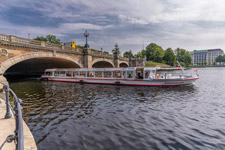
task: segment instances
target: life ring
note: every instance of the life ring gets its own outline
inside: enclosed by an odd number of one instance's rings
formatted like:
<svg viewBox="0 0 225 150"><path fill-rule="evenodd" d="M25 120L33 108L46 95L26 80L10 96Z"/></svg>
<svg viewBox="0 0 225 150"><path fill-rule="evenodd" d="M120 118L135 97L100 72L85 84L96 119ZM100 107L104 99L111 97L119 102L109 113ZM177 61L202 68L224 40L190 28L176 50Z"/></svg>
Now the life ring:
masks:
<svg viewBox="0 0 225 150"><path fill-rule="evenodd" d="M156 79L160 79L160 75L158 73L156 76Z"/></svg>

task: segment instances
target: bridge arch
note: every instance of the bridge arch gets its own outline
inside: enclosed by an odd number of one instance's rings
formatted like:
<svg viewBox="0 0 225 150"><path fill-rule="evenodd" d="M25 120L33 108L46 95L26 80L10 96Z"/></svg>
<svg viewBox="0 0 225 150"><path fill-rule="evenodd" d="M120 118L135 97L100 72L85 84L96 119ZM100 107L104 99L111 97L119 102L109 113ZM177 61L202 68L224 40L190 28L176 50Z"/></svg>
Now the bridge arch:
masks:
<svg viewBox="0 0 225 150"><path fill-rule="evenodd" d="M114 67L114 65L111 60L105 59L96 59L91 63L91 67L96 68L113 67Z"/></svg>
<svg viewBox="0 0 225 150"><path fill-rule="evenodd" d="M57 53L41 52L33 52L35 53L30 53L21 55L14 57L11 58L5 61L1 64L0 73L0 74L4 74L6 70L15 65L21 62L32 59L43 58L52 58L63 59L74 63L75 64L76 64L81 68L84 66L78 62L78 61L73 58L68 56L68 55L59 54Z"/></svg>
<svg viewBox="0 0 225 150"><path fill-rule="evenodd" d="M129 67L128 63L124 61L121 61L119 65L119 67Z"/></svg>

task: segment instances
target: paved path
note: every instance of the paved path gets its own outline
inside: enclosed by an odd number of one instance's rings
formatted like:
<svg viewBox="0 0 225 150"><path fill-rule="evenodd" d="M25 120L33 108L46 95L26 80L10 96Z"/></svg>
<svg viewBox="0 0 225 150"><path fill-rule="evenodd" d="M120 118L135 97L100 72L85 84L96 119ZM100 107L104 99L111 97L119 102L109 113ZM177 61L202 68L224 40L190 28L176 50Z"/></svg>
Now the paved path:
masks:
<svg viewBox="0 0 225 150"><path fill-rule="evenodd" d="M15 121L14 117L13 117L9 119L5 119L6 105L4 100L0 99L0 146L3 143L8 135L14 134L15 126ZM24 150L37 150L37 148L32 134L27 126L25 122L23 123L24 135ZM11 143L5 143L5 144L2 150L15 150L15 143L13 142Z"/></svg>

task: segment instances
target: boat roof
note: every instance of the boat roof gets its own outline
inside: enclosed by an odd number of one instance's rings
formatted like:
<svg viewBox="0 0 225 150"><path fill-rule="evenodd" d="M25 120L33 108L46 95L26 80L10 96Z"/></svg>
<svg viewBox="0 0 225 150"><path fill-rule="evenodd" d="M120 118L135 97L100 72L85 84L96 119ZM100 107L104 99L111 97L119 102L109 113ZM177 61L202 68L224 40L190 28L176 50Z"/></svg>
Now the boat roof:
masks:
<svg viewBox="0 0 225 150"><path fill-rule="evenodd" d="M142 69L146 71L155 70L159 68L155 67L129 67L127 68L58 68L46 69L45 72L61 71L120 71L118 70L123 71L135 71L137 69Z"/></svg>

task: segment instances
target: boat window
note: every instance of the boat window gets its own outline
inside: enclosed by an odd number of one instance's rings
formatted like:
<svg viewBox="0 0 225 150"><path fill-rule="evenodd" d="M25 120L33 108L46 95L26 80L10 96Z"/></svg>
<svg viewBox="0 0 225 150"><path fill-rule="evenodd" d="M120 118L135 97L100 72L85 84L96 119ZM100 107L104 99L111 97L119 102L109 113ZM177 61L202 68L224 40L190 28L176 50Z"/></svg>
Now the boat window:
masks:
<svg viewBox="0 0 225 150"><path fill-rule="evenodd" d="M79 76L78 72L79 73L78 71L74 71L73 74L74 77Z"/></svg>
<svg viewBox="0 0 225 150"><path fill-rule="evenodd" d="M65 76L65 71L59 71L59 76Z"/></svg>
<svg viewBox="0 0 225 150"><path fill-rule="evenodd" d="M88 77L94 77L94 72L92 71L93 72L88 72Z"/></svg>
<svg viewBox="0 0 225 150"><path fill-rule="evenodd" d="M67 71L66 74L66 76L71 77L72 76L72 72L71 71Z"/></svg>
<svg viewBox="0 0 225 150"><path fill-rule="evenodd" d="M123 71L123 78L126 78L126 71Z"/></svg>
<svg viewBox="0 0 225 150"><path fill-rule="evenodd" d="M150 72L150 76L152 79L155 78L155 74L156 72L157 71L153 70Z"/></svg>
<svg viewBox="0 0 225 150"><path fill-rule="evenodd" d="M149 77L150 71L145 71L145 77L143 78L148 79Z"/></svg>
<svg viewBox="0 0 225 150"><path fill-rule="evenodd" d="M95 74L96 77L102 77L102 71L96 71Z"/></svg>
<svg viewBox="0 0 225 150"><path fill-rule="evenodd" d="M113 78L121 78L121 71L119 69L118 71L114 71L113 74Z"/></svg>
<svg viewBox="0 0 225 150"><path fill-rule="evenodd" d="M50 76L52 76L52 72L45 72L45 75Z"/></svg>
<svg viewBox="0 0 225 150"><path fill-rule="evenodd" d="M57 76L59 76L59 71L55 71L54 75Z"/></svg>
<svg viewBox="0 0 225 150"><path fill-rule="evenodd" d="M80 73L80 77L86 77L86 72L85 71L81 71Z"/></svg>
<svg viewBox="0 0 225 150"><path fill-rule="evenodd" d="M139 71L137 71L136 74L136 78L139 79L143 79L143 72Z"/></svg>
<svg viewBox="0 0 225 150"><path fill-rule="evenodd" d="M110 71L104 71L104 78L111 78L112 76L112 72Z"/></svg>
<svg viewBox="0 0 225 150"><path fill-rule="evenodd" d="M133 78L133 71L127 71L127 78Z"/></svg>

